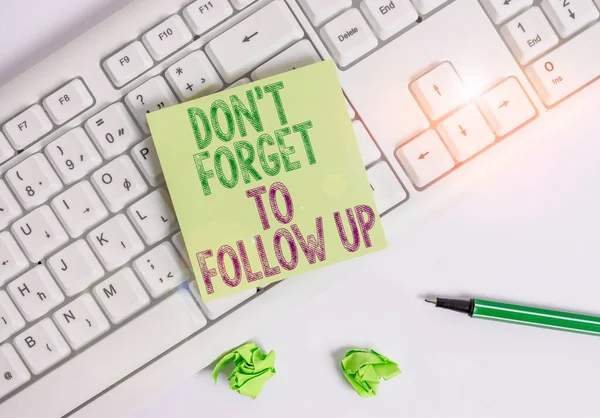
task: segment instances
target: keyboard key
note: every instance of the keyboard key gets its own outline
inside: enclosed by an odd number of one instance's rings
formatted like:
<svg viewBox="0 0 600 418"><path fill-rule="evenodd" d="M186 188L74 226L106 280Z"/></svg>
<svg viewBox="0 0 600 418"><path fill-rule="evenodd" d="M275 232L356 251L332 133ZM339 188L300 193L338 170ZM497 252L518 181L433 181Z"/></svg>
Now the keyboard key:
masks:
<svg viewBox="0 0 600 418"><path fill-rule="evenodd" d="M85 123L86 130L90 135L104 157L108 159L112 158L120 154L141 139L142 135L135 122L121 101L111 105L94 116Z"/></svg>
<svg viewBox="0 0 600 418"><path fill-rule="evenodd" d="M439 7L450 0L412 0L415 7L420 14L424 15L429 13L438 7Z"/></svg>
<svg viewBox="0 0 600 418"><path fill-rule="evenodd" d="M302 40L292 46L262 65L252 72L251 76L253 80L262 79L321 61L321 59L316 51L308 40Z"/></svg>
<svg viewBox="0 0 600 418"><path fill-rule="evenodd" d="M86 293L71 302L55 312L53 316L55 322L60 328L71 347L75 350L80 349L110 329L110 325L91 295Z"/></svg>
<svg viewBox="0 0 600 418"><path fill-rule="evenodd" d="M187 251L185 247L184 241L181 232L179 232L173 236L172 241L175 247L179 253L186 264L186 265L191 266Z"/></svg>
<svg viewBox="0 0 600 418"><path fill-rule="evenodd" d="M50 120L40 105L35 104L6 123L3 128L5 135L15 149L19 150L23 149L27 146L36 141L52 130L53 126Z"/></svg>
<svg viewBox="0 0 600 418"><path fill-rule="evenodd" d="M123 379L196 332L206 325L205 318L187 290L180 290L142 313L126 325L117 329L83 350L49 374L27 388L25 393L2 404L3 409L17 407L20 414L19 418L56 417L63 416L71 410ZM51 399L53 402L29 402L28 399ZM22 402L22 395L26 401Z"/></svg>
<svg viewBox="0 0 600 418"><path fill-rule="evenodd" d="M13 237L8 231L0 232L0 286L23 271L29 266L29 262L18 245Z"/></svg>
<svg viewBox="0 0 600 418"><path fill-rule="evenodd" d="M507 43L517 59L521 64L525 64L538 57L557 45L559 40L548 22L541 11L538 7L532 7L516 18L512 20L501 28L501 32Z"/></svg>
<svg viewBox="0 0 600 418"><path fill-rule="evenodd" d="M164 182L164 176L152 138L149 137L132 148L131 154L138 167L142 172L150 184L155 187Z"/></svg>
<svg viewBox="0 0 600 418"><path fill-rule="evenodd" d="M162 109L178 103L177 100L162 77L156 76L128 94L125 98L125 102L139 124L148 135L150 132L146 118L147 114L153 111Z"/></svg>
<svg viewBox="0 0 600 418"><path fill-rule="evenodd" d="M600 75L600 55L588 52L589 45L600 38L600 22L596 24L553 51L527 68L527 73L531 78L542 100L546 105L551 106L568 96Z"/></svg>
<svg viewBox="0 0 600 418"><path fill-rule="evenodd" d="M179 15L173 15L163 22L145 34L142 38L144 44L154 59L159 61L165 58L192 40L192 35Z"/></svg>
<svg viewBox="0 0 600 418"><path fill-rule="evenodd" d="M223 86L221 79L203 51L195 51L167 69L165 75L169 83L173 88L180 99L184 101L213 93L221 89Z"/></svg>
<svg viewBox="0 0 600 418"><path fill-rule="evenodd" d="M300 4L307 16L314 26L319 26L353 5L351 0L299 0Z"/></svg>
<svg viewBox="0 0 600 418"><path fill-rule="evenodd" d="M68 236L55 215L48 205L44 205L29 213L14 223L11 228L13 233L30 260L35 263L40 261L69 241Z"/></svg>
<svg viewBox="0 0 600 418"><path fill-rule="evenodd" d="M467 99L463 84L453 67L449 62L443 62L411 83L410 87L421 105L429 117L433 120L439 119L448 113L462 105Z"/></svg>
<svg viewBox="0 0 600 418"><path fill-rule="evenodd" d="M68 132L54 141L46 147L45 152L51 162L58 173L66 184L71 184L86 175L102 163L102 159L92 144L89 138L82 128L78 127Z"/></svg>
<svg viewBox="0 0 600 418"><path fill-rule="evenodd" d="M91 232L87 236L88 241L105 268L109 271L113 271L124 264L143 251L144 245L127 219L124 214L119 214Z"/></svg>
<svg viewBox="0 0 600 418"><path fill-rule="evenodd" d="M543 0L541 6L561 38L566 38L572 35L598 18L600 14L592 0L570 0L566 1L548 0Z"/></svg>
<svg viewBox="0 0 600 418"><path fill-rule="evenodd" d="M125 268L93 288L94 294L113 324L119 324L150 303L150 299L130 268Z"/></svg>
<svg viewBox="0 0 600 418"><path fill-rule="evenodd" d="M257 289L250 289L243 291L211 301L205 303L202 300L198 290L196 281L189 282L189 289L196 299L208 317L212 320L216 319L226 313L252 296L256 294Z"/></svg>
<svg viewBox="0 0 600 418"><path fill-rule="evenodd" d="M22 213L22 211L16 200L13 196L9 189L4 181L0 180L0 230L4 229L7 226L15 219L19 217Z"/></svg>
<svg viewBox="0 0 600 418"><path fill-rule="evenodd" d="M90 285L104 276L104 270L92 252L87 243L83 240L78 240L48 259L47 266L54 276L67 296L73 296L85 289Z"/></svg>
<svg viewBox="0 0 600 418"><path fill-rule="evenodd" d="M149 292L154 298L158 298L170 290L184 283L190 279L190 271L169 242L164 242L158 246L134 261L133 266L136 272L141 279Z"/></svg>
<svg viewBox="0 0 600 418"><path fill-rule="evenodd" d="M117 212L127 205L146 193L148 187L130 159L127 155L122 155L109 163L93 174L91 178L94 185L99 192L108 208L113 212Z"/></svg>
<svg viewBox="0 0 600 418"><path fill-rule="evenodd" d="M236 9L239 10L240 10L246 7L255 1L257 0L231 0L231 2Z"/></svg>
<svg viewBox="0 0 600 418"><path fill-rule="evenodd" d="M13 347L9 344L4 344L0 346L0 375L4 377L0 381L0 399L30 380L31 375Z"/></svg>
<svg viewBox="0 0 600 418"><path fill-rule="evenodd" d="M62 222L71 237L76 238L108 216L108 212L102 203L100 199L88 181L82 181L63 193L59 195L51 201L51 206Z"/></svg>
<svg viewBox="0 0 600 418"><path fill-rule="evenodd" d="M62 184L43 154L38 153L31 156L8 171L6 175L6 179L19 199L22 205L27 209L33 208L43 203L49 198L59 192L62 188Z"/></svg>
<svg viewBox="0 0 600 418"><path fill-rule="evenodd" d="M0 164L6 161L15 154L15 150L11 147L5 136L3 135L1 131L0 132Z"/></svg>
<svg viewBox="0 0 600 418"><path fill-rule="evenodd" d="M378 43L377 39L360 13L357 9L350 9L330 22L321 29L320 33L334 58L340 66L344 67L349 65L376 47Z"/></svg>
<svg viewBox="0 0 600 418"><path fill-rule="evenodd" d="M490 124L495 133L499 136L504 136L522 125L536 116L536 110L531 103L529 99L516 79L511 77L482 95L480 102L481 110Z"/></svg>
<svg viewBox="0 0 600 418"><path fill-rule="evenodd" d="M25 321L7 294L4 290L0 290L0 342L4 341L13 334L25 326Z"/></svg>
<svg viewBox="0 0 600 418"><path fill-rule="evenodd" d="M52 278L46 267L42 265L38 265L10 283L7 287L9 293L18 306L25 319L30 322L39 318L64 301L64 296Z"/></svg>
<svg viewBox="0 0 600 418"><path fill-rule="evenodd" d="M171 202L165 190L161 188L154 191L137 202L128 209L127 213L141 235L148 245L153 245L167 236L176 230L178 226L177 222Z"/></svg>
<svg viewBox="0 0 600 418"><path fill-rule="evenodd" d="M207 31L230 16L233 12L233 9L227 0L212 0L207 2L206 0L197 0L183 10L183 16L190 27L195 34L200 35Z"/></svg>
<svg viewBox="0 0 600 418"><path fill-rule="evenodd" d="M374 162L381 157L381 153L379 149L378 149L373 140L365 128L362 122L358 121L353 121L354 132L356 136L360 152L363 158L364 165L366 166Z"/></svg>
<svg viewBox="0 0 600 418"><path fill-rule="evenodd" d="M275 0L237 24L208 43L205 50L227 83L231 83L257 66L264 61L285 49L303 36L303 31L285 3L280 0Z"/></svg>
<svg viewBox="0 0 600 418"><path fill-rule="evenodd" d="M121 87L136 78L147 70L153 66L154 62L140 41L135 41L130 44L103 62L103 67L108 74L111 80L116 87Z"/></svg>
<svg viewBox="0 0 600 418"><path fill-rule="evenodd" d="M71 351L69 347L55 325L52 322L50 318L45 318L15 338L14 342L16 347L29 367L33 374L40 374L69 355Z"/></svg>
<svg viewBox="0 0 600 418"><path fill-rule="evenodd" d="M438 127L440 134L450 151L457 161L461 162L467 159L483 149L495 141L495 136L485 120L475 105L469 104L450 116L439 124Z"/></svg>
<svg viewBox="0 0 600 418"><path fill-rule="evenodd" d="M454 167L454 162L450 154L436 132L432 130L429 130L410 141L396 150L396 156L409 176L416 188L423 188Z"/></svg>
<svg viewBox="0 0 600 418"><path fill-rule="evenodd" d="M367 170L367 175L377 207L379 214L382 214L407 199L408 195L397 178L392 171L388 164L384 161L381 161L376 164Z"/></svg>
<svg viewBox="0 0 600 418"><path fill-rule="evenodd" d="M373 28L379 39L385 40L414 23L415 23L419 16L409 0L363 0L360 4L360 8Z"/></svg>
<svg viewBox="0 0 600 418"><path fill-rule="evenodd" d="M84 83L79 79L75 79L44 99L43 104L45 109L51 117L55 124L60 125L64 123L79 114L93 105L94 100Z"/></svg>
<svg viewBox="0 0 600 418"><path fill-rule="evenodd" d="M500 24L524 10L528 8L533 4L533 0L482 0L482 3L488 14L495 24Z"/></svg>

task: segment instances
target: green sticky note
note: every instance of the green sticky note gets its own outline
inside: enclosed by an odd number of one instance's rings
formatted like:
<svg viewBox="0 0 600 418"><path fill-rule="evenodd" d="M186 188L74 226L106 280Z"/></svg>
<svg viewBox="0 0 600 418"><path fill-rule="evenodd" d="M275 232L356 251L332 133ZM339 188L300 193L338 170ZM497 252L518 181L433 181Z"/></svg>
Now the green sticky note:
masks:
<svg viewBox="0 0 600 418"><path fill-rule="evenodd" d="M269 379L274 376L276 372L274 366L276 356L274 350L265 355L254 343L250 342L239 347L224 355L216 364L212 374L213 379L216 384L218 376L224 368L233 362L234 367L228 378L230 384L230 388L245 396L251 397L254 399L258 396L265 382Z"/></svg>
<svg viewBox="0 0 600 418"><path fill-rule="evenodd" d="M148 121L187 249L203 300L207 301L376 251L387 245L333 61L325 61L148 114Z"/></svg>
<svg viewBox="0 0 600 418"><path fill-rule="evenodd" d="M368 351L359 349L354 349L347 352L341 363L343 374L352 386L361 397L372 397L377 395L380 379L388 380L397 375L401 372L396 363L373 350Z"/></svg>

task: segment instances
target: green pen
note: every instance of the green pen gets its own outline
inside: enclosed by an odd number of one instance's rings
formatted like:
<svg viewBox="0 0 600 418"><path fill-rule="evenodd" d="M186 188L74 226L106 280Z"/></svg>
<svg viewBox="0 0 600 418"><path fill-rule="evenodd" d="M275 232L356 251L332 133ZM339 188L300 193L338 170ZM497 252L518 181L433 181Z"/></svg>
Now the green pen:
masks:
<svg viewBox="0 0 600 418"><path fill-rule="evenodd" d="M438 307L468 314L471 317L539 327L565 331L596 335L600 335L600 317L525 306L481 299L474 299L466 300L439 298L425 299L426 302L434 304Z"/></svg>

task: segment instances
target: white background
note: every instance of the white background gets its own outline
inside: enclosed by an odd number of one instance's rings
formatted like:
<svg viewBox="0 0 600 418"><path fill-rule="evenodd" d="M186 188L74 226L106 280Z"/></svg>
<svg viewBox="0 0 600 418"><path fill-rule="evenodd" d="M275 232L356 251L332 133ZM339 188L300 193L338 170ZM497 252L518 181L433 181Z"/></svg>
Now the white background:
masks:
<svg viewBox="0 0 600 418"><path fill-rule="evenodd" d="M600 122L583 121L572 115L566 115L564 129L542 147L505 170L410 235L392 239L390 250L353 262L366 273L363 277L344 280L304 305L298 306L256 336L255 341L267 349L277 350L277 374L255 402L229 390L224 379L214 387L208 369L172 387L161 397L152 400L132 418L219 417L302 417L311 416L376 417L509 417L598 417L598 375L600 371L600 338L481 321L436 309L422 302L423 295L478 296L600 314L599 294L600 190ZM0 4L0 86L128 2L124 0L3 0ZM361 400L343 379L338 366L342 354L349 347L373 347L398 362L403 374L381 385L379 397Z"/></svg>

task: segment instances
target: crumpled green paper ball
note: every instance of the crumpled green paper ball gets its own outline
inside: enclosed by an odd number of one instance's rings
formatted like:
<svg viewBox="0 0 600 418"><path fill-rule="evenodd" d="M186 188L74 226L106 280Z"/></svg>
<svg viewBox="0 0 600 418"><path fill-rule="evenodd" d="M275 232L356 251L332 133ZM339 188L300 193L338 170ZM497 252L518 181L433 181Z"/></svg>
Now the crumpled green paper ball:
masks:
<svg viewBox="0 0 600 418"><path fill-rule="evenodd" d="M372 350L368 351L360 349L354 349L347 352L344 359L340 362L345 377L361 397L372 397L377 395L380 379L388 380L401 373L396 363L384 356Z"/></svg>
<svg viewBox="0 0 600 418"><path fill-rule="evenodd" d="M265 382L273 376L276 372L274 366L276 356L274 350L265 355L252 341L237 348L226 354L219 360L214 369L212 375L215 385L221 371L230 363L234 362L234 368L228 377L230 388L245 396L252 397L253 400L259 395Z"/></svg>

